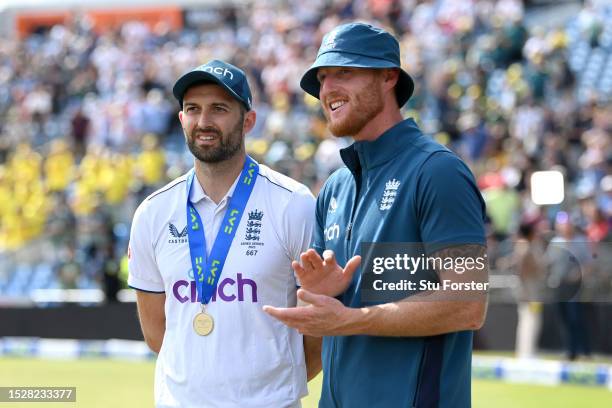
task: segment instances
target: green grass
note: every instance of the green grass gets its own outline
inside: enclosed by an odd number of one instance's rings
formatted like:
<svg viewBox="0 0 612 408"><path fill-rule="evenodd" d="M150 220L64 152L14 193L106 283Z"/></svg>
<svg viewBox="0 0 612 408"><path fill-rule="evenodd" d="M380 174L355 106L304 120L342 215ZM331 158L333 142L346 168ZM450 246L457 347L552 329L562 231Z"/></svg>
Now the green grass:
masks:
<svg viewBox="0 0 612 408"><path fill-rule="evenodd" d="M472 389L473 403L473 408L487 408L492 407L501 408L612 408L612 392L604 388L586 387L571 385L565 385L556 387L521 384L511 384L494 381L474 381Z"/></svg>
<svg viewBox="0 0 612 408"><path fill-rule="evenodd" d="M90 408L125 407L136 408L153 407L153 362L132 362L112 360L86 359L73 361L51 360L41 360L25 358L0 358L0 386L77 386L77 403L65 403L39 404L19 403L18 408L37 407L81 407ZM576 408L612 408L612 391L602 388L567 386L552 387L504 383L492 381L473 381L473 408ZM309 384L310 395L302 401L304 408L316 408L321 384L321 375ZM10 404L0 403L0 408L9 407Z"/></svg>
<svg viewBox="0 0 612 408"><path fill-rule="evenodd" d="M108 407L153 407L153 394L152 390L154 362L130 362L104 359L62 360L45 360L25 358L0 358L0 386L73 386L77 388L77 403L20 403L16 406L20 408L33 407L71 407L97 408ZM0 408L4 408L7 404L0 403Z"/></svg>

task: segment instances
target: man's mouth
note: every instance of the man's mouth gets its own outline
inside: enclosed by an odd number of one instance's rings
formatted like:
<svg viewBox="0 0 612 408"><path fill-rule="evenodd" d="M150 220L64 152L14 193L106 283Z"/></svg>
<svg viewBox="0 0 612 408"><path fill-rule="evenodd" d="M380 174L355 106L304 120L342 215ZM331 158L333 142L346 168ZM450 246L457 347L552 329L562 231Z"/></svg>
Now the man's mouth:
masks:
<svg viewBox="0 0 612 408"><path fill-rule="evenodd" d="M199 135L196 137L200 140L207 141L211 141L215 139L215 137L213 136L203 135Z"/></svg>
<svg viewBox="0 0 612 408"><path fill-rule="evenodd" d="M199 131L195 134L195 138L201 141L212 141L221 137L221 136L218 131L212 130L208 130L204 131Z"/></svg>
<svg viewBox="0 0 612 408"><path fill-rule="evenodd" d="M333 112L337 110L346 104L349 101L343 100L337 100L330 102L328 105L331 111Z"/></svg>

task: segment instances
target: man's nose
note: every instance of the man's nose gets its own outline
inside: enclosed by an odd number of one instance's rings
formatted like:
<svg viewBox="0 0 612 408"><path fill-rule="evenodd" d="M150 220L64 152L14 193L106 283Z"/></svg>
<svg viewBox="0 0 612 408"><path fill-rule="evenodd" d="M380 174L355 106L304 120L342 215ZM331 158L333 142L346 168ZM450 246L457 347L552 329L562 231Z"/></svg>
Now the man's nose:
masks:
<svg viewBox="0 0 612 408"><path fill-rule="evenodd" d="M204 128L212 124L210 115L207 112L203 110L199 116L198 118L198 122L197 123L200 128Z"/></svg>

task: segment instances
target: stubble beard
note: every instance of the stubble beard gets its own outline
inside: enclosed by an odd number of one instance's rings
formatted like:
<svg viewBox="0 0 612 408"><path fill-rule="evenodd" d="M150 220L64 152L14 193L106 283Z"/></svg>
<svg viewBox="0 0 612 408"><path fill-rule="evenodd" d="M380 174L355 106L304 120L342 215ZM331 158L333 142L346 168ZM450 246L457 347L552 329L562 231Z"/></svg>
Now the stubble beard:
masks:
<svg viewBox="0 0 612 408"><path fill-rule="evenodd" d="M203 129L195 128L186 138L188 147L193 156L198 160L204 163L219 163L230 159L241 151L243 143L243 129L244 115L242 114L234 127L227 133L227 137L219 130L215 128L209 127ZM196 134L204 131L210 133L214 133L218 136L219 145L215 147L201 147L196 145Z"/></svg>
<svg viewBox="0 0 612 408"><path fill-rule="evenodd" d="M324 113L328 121L328 128L334 136L339 137L353 136L357 134L374 118L383 110L384 106L383 97L377 86L376 78L373 78L360 92L355 94L354 98L349 103L350 112L343 119L332 121L327 110L324 108Z"/></svg>

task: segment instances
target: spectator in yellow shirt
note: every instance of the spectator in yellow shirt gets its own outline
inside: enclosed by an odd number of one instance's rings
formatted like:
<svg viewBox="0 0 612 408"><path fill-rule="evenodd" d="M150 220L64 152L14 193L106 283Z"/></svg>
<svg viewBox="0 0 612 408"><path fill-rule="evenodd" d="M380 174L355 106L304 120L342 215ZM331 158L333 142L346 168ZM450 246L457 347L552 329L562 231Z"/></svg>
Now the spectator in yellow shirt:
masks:
<svg viewBox="0 0 612 408"><path fill-rule="evenodd" d="M73 179L75 167L74 166L74 159L73 154L64 140L54 140L51 144L49 155L47 157L44 164L47 188L52 192L61 191L65 190Z"/></svg>
<svg viewBox="0 0 612 408"><path fill-rule="evenodd" d="M143 181L144 187L155 187L161 184L165 181L165 166L166 162L165 155L159 145L159 142L157 138L154 134L146 134L141 141L142 151L139 155L137 161L137 169Z"/></svg>

